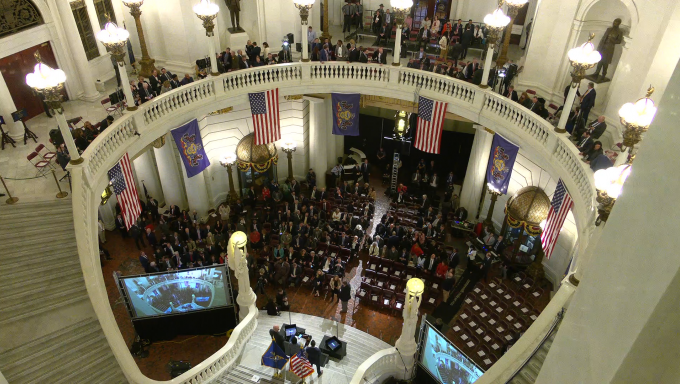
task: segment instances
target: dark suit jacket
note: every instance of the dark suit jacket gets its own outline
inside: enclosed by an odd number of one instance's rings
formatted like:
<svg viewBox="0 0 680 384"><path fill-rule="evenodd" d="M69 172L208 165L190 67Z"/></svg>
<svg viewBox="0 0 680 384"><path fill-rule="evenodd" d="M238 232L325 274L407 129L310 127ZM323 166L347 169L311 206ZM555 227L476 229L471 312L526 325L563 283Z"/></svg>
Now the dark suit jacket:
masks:
<svg viewBox="0 0 680 384"><path fill-rule="evenodd" d="M306 353L310 363L313 364L320 364L321 362L321 358L322 354L321 350L317 347L307 347L305 350Z"/></svg>
<svg viewBox="0 0 680 384"><path fill-rule="evenodd" d="M151 87L156 94L160 94L161 84L162 86L162 80L153 76L152 76L149 78Z"/></svg>
<svg viewBox="0 0 680 384"><path fill-rule="evenodd" d="M512 93L508 92L504 95L509 98L513 101L517 102L518 101L518 97L517 92L513 90Z"/></svg>
<svg viewBox="0 0 680 384"><path fill-rule="evenodd" d="M275 332L272 328L269 332L270 336L274 339L275 343L283 350L285 349L284 342L285 341L283 336L278 332Z"/></svg>
<svg viewBox="0 0 680 384"><path fill-rule="evenodd" d="M582 101L581 102L581 111L585 110L589 111L594 105L596 96L596 92L593 88L586 94L585 94Z"/></svg>
<svg viewBox="0 0 680 384"><path fill-rule="evenodd" d="M368 57L363 51L359 56L359 62L362 63L368 63Z"/></svg>
<svg viewBox="0 0 680 384"><path fill-rule="evenodd" d="M463 33L461 39L461 44L464 46L468 46L471 44L474 37L474 31L471 29L469 29L464 32Z"/></svg>
<svg viewBox="0 0 680 384"><path fill-rule="evenodd" d="M585 141L586 142L581 145L582 140L584 139L580 139L578 148L580 152L584 153L588 153L592 148L594 146L594 142L591 136Z"/></svg>
<svg viewBox="0 0 680 384"><path fill-rule="evenodd" d="M591 132L591 138L594 139L599 139L601 136L605 131L607 127L606 121L598 124L597 120L592 122L591 122L588 128ZM594 124L597 124L597 126L593 127Z"/></svg>
<svg viewBox="0 0 680 384"><path fill-rule="evenodd" d="M355 48L354 50L349 51L348 60L350 62L355 62L359 61L360 55L360 54L359 50Z"/></svg>
<svg viewBox="0 0 680 384"><path fill-rule="evenodd" d="M372 60L377 63L382 64L387 64L386 55L384 51L380 56L380 59L378 59L379 53L378 51L375 51L373 54Z"/></svg>

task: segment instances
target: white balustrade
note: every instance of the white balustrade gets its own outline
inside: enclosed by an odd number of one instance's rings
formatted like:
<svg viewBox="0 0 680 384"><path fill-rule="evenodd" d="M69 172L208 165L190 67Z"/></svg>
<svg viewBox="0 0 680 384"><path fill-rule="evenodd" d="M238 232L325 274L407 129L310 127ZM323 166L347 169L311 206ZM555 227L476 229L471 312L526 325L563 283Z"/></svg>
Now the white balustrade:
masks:
<svg viewBox="0 0 680 384"><path fill-rule="evenodd" d="M312 62L265 66L237 71L197 81L163 94L144 104L136 111L127 113L97 137L83 154L84 163L78 166L70 166L75 192L73 202L78 247L89 295L108 341L125 374L132 384L150 384L159 383L142 375L133 359L118 329L110 307L99 265L95 227L100 193L95 187L103 185L107 179L107 172L135 142L149 143L156 139L165 119L180 113L199 117L197 111L216 110L230 105L228 100L244 96L249 92L278 87L282 95L301 94L323 88L323 92L346 91L346 85L351 84L359 93L404 98L405 92L411 94L423 91L440 95L439 99L450 103L449 112L492 119L499 133L511 132L545 150L553 164L558 164L559 176L579 191L573 191L576 212L586 215L593 208L595 192L592 171L580 160L576 148L563 136L557 135L549 123L520 105L487 89L482 89L472 84L441 75L408 68L380 65L337 62ZM255 328L258 320L249 314L258 314L254 308L235 330L228 342L223 348L182 376L164 383L181 384L188 383L195 384L208 382L219 372L231 367ZM359 383L361 379L371 379L396 370L398 355L393 348L380 352L360 366L352 382Z"/></svg>
<svg viewBox="0 0 680 384"><path fill-rule="evenodd" d="M385 378L389 376L393 376L404 380L404 370L399 365L400 360L399 353L395 348L388 348L377 352L360 365L350 381L351 384L378 383L380 378Z"/></svg>

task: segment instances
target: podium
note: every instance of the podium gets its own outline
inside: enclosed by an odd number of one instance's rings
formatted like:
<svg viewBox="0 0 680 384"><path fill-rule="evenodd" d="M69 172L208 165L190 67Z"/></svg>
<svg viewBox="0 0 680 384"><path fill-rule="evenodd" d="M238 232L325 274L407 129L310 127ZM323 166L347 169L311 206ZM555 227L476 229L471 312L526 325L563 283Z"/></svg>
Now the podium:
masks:
<svg viewBox="0 0 680 384"><path fill-rule="evenodd" d="M327 347L327 340L335 338L332 336L325 335L320 343L319 347L322 353L326 354L333 358L340 360L346 356L347 344L346 342L338 339L339 344L340 342L340 347L334 351Z"/></svg>

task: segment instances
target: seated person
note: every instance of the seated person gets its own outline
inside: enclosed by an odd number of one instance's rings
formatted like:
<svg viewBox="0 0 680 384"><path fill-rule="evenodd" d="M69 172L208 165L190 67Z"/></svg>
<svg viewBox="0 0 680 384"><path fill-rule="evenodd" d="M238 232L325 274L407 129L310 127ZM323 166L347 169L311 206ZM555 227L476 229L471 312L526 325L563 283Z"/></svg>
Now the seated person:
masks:
<svg viewBox="0 0 680 384"><path fill-rule="evenodd" d="M280 312L276 304L273 299L274 298L269 298L268 302L265 308L267 310L267 314L270 316L280 316ZM278 334L279 328L278 326L274 326L274 330ZM281 342L279 346L283 349L283 340L281 340ZM270 329L270 335L272 335L272 331ZM276 344L279 344L278 340Z"/></svg>
<svg viewBox="0 0 680 384"><path fill-rule="evenodd" d="M283 288L279 288L278 292L276 296L276 303L278 307L280 310L284 310L286 311L290 309L290 305L289 304L287 295Z"/></svg>

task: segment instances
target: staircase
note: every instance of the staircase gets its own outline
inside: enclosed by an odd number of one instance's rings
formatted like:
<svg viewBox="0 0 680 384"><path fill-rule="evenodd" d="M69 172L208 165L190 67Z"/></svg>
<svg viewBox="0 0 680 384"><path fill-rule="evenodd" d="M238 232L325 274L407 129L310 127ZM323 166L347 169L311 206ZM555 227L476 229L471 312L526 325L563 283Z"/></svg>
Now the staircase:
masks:
<svg viewBox="0 0 680 384"><path fill-rule="evenodd" d="M514 376L508 383L511 384L533 384L536 380L557 333L559 327L559 323L544 341L534 354L518 372Z"/></svg>
<svg viewBox="0 0 680 384"><path fill-rule="evenodd" d="M0 243L2 247L0 254L0 371L11 384L34 383L127 383L112 353L89 300L77 251L70 198L65 200L31 203L20 203L15 206L1 206L0 211Z"/></svg>
<svg viewBox="0 0 680 384"><path fill-rule="evenodd" d="M253 376L257 376L261 379L257 383L266 384L284 384L283 378L273 378L274 372L275 372L273 368L262 366L263 367L253 368L247 367L243 365L238 365L229 371L227 375L218 378L216 383L221 384L253 384ZM300 380L293 374L288 372L289 382L292 378L293 382Z"/></svg>

